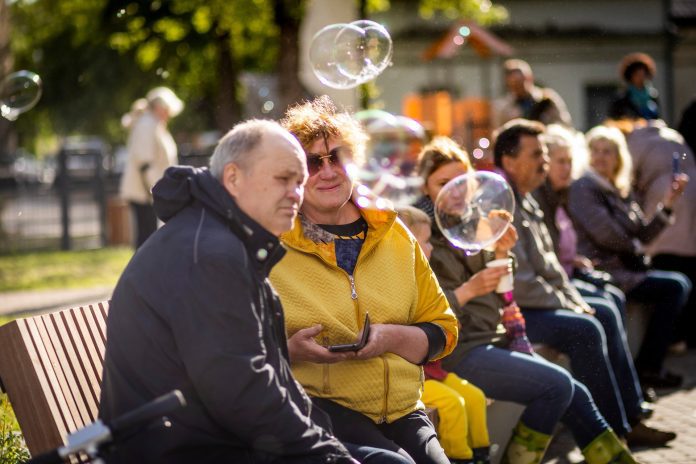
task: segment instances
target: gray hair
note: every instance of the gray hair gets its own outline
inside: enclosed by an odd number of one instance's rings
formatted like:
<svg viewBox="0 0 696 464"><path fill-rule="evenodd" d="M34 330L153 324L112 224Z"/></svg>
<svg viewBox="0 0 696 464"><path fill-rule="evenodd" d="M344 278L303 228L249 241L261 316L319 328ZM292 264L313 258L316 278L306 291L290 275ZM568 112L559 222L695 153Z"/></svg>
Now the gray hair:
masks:
<svg viewBox="0 0 696 464"><path fill-rule="evenodd" d="M227 164L234 163L243 168L249 167L251 159L249 155L261 142L264 134L275 131L285 131L277 122L270 120L253 119L238 124L220 139L210 160L210 170L213 176L219 180L222 180L224 168Z"/></svg>

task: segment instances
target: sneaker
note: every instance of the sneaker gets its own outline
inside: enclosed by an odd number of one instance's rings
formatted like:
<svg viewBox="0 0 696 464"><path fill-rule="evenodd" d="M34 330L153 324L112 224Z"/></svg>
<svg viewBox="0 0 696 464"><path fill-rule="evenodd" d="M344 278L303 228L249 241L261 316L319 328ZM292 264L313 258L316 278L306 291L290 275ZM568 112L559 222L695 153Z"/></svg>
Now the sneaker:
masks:
<svg viewBox="0 0 696 464"><path fill-rule="evenodd" d="M664 431L648 426L642 422L640 422L628 433L625 435L626 441L629 447L660 447L665 445L676 438L676 433L669 431Z"/></svg>

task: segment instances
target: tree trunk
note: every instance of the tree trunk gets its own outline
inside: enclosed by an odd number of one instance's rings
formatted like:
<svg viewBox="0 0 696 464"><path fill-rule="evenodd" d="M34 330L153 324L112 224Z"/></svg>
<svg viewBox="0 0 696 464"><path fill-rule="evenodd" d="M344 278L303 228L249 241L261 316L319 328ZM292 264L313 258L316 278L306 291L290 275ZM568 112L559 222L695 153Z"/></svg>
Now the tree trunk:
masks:
<svg viewBox="0 0 696 464"><path fill-rule="evenodd" d="M214 110L216 126L224 134L242 119L242 115L241 106L237 98L238 74L238 70L234 59L231 53L231 47L229 41L229 34L225 34L217 37L218 60L217 63L218 86Z"/></svg>
<svg viewBox="0 0 696 464"><path fill-rule="evenodd" d="M279 98L278 107L282 115L288 107L300 101L306 96L306 92L300 81L299 76L300 67L299 62L299 32L304 4L304 0L274 0L274 20L279 30L280 46L276 72L278 83Z"/></svg>
<svg viewBox="0 0 696 464"><path fill-rule="evenodd" d="M10 46L10 31L11 27L10 8L6 1L0 0L0 84L10 72L12 68L13 62ZM10 121L0 117L0 161L4 158L8 157L16 150L16 134Z"/></svg>

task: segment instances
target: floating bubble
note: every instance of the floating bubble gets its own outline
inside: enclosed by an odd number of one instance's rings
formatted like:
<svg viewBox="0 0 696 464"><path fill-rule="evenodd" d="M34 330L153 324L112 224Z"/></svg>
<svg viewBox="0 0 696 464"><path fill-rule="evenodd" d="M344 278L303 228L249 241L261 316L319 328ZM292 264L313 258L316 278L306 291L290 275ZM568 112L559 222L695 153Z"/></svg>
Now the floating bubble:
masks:
<svg viewBox="0 0 696 464"><path fill-rule="evenodd" d="M334 24L325 27L316 33L311 42L309 53L310 63L315 75L323 84L336 89L346 89L355 87L361 83L357 78L345 74L342 70L347 66L344 62L351 57L345 57L346 50L342 48L337 47L337 41L339 34L342 34L344 42L351 33L359 35L363 33L359 28L345 24Z"/></svg>
<svg viewBox="0 0 696 464"><path fill-rule="evenodd" d="M390 64L392 53L392 42L388 32L384 27L372 21L362 20L348 24L342 23L326 26L315 34L310 45L309 57L313 72L322 83L332 88L343 89L351 88L375 78Z"/></svg>
<svg viewBox="0 0 696 464"><path fill-rule="evenodd" d="M495 243L505 232L512 221L515 207L514 195L510 186L501 175L486 171L477 171L458 176L444 186L435 200L435 218L438 226L450 243L470 254L474 254Z"/></svg>
<svg viewBox="0 0 696 464"><path fill-rule="evenodd" d="M365 201L380 209L397 205L412 204L421 194L422 179L415 172L417 157L425 142L425 131L417 121L403 116L396 116L380 110L366 110L355 114L355 118L362 124L369 137L366 149L365 161L360 165L349 165L346 169L353 180L369 188L370 193L376 195L374 200L365 194ZM357 195L362 196L359 189Z"/></svg>
<svg viewBox="0 0 696 464"><path fill-rule="evenodd" d="M364 64L361 74L362 78L367 81L375 78L390 65L393 51L393 45L391 37L385 27L373 21L367 20L359 20L351 23L352 26L359 27L364 31L364 35L358 46L362 53Z"/></svg>
<svg viewBox="0 0 696 464"><path fill-rule="evenodd" d="M34 107L40 98L42 90L42 83L40 77L36 74L29 71L23 70L11 74L6 77L0 86L0 114L7 119L12 121L16 120L19 115Z"/></svg>

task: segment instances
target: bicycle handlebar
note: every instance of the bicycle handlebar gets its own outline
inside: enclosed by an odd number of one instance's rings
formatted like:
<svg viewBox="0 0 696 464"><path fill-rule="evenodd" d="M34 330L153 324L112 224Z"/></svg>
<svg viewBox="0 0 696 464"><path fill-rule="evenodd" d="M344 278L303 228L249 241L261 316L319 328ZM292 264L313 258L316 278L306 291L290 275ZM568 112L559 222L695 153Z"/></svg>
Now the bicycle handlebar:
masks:
<svg viewBox="0 0 696 464"><path fill-rule="evenodd" d="M130 412L123 414L107 424L110 429L113 436L117 437L121 434L136 426L147 423L179 408L186 406L186 401L180 390L175 390L167 394L163 395L148 403Z"/></svg>
<svg viewBox="0 0 696 464"><path fill-rule="evenodd" d="M108 424L104 424L100 419L89 425L68 435L66 445L32 458L25 464L54 464L63 463L66 458L79 452L84 452L95 458L100 447L107 443L118 441L120 437L133 428L150 422L168 413L186 405L186 401L180 390L174 390L147 403L134 410L119 416Z"/></svg>

